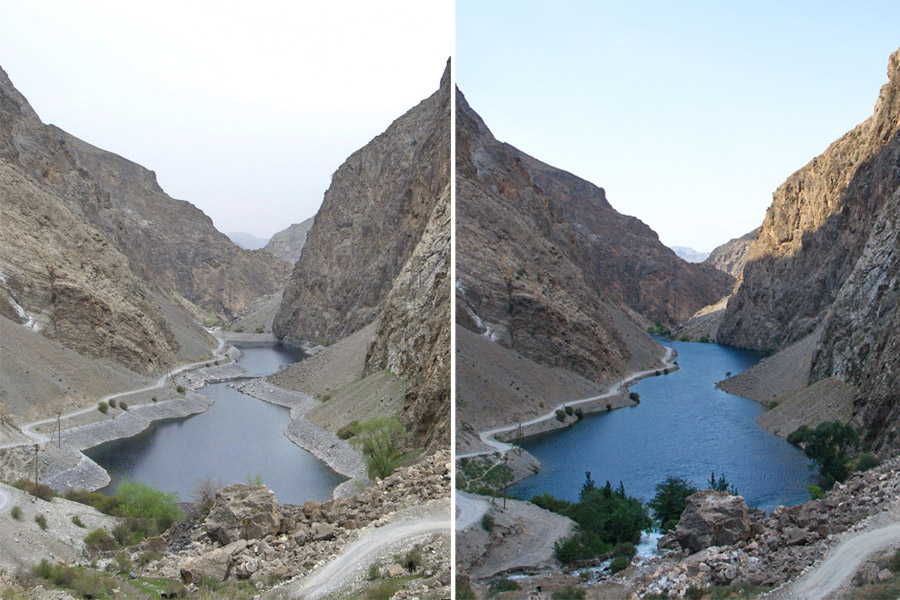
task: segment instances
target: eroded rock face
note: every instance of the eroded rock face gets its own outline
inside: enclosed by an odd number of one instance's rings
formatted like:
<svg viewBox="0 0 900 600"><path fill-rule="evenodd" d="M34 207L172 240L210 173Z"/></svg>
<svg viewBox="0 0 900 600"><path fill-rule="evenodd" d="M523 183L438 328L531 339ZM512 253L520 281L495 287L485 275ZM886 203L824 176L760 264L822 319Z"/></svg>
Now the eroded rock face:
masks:
<svg viewBox="0 0 900 600"><path fill-rule="evenodd" d="M243 484L234 484L216 491L214 504L203 525L210 538L223 545L242 539L259 539L278 533L282 520L274 493L263 485L255 486Z"/></svg>
<svg viewBox="0 0 900 600"><path fill-rule="evenodd" d="M314 217L311 217L299 223L293 224L287 228L273 235L267 244L263 249L271 253L277 257L293 264L299 259L306 241L308 233L314 222Z"/></svg>
<svg viewBox="0 0 900 600"><path fill-rule="evenodd" d="M711 546L731 545L750 538L751 528L747 505L742 497L730 495L726 492L716 492L712 490L704 490L689 496L686 501L686 507L676 528L675 534L680 545L693 553Z"/></svg>
<svg viewBox="0 0 900 600"><path fill-rule="evenodd" d="M718 300L730 290L733 278L709 266L685 263L660 242L656 234L638 219L620 214L607 201L604 190L569 173L543 163L495 139L484 122L457 89L456 287L458 324L514 350L543 365L566 368L594 381L610 380L627 372L631 356L626 332L612 311L624 312L638 321L658 319L670 325L687 319L699 309Z"/></svg>
<svg viewBox="0 0 900 600"><path fill-rule="evenodd" d="M871 117L835 142L821 155L793 174L777 190L748 256L740 286L730 301L718 335L718 342L741 347L780 349L808 334L820 324L840 294L864 251L869 237L878 230L887 204L900 184L900 56L900 50L889 58L888 82L882 89Z"/></svg>
<svg viewBox="0 0 900 600"><path fill-rule="evenodd" d="M712 266L737 278L741 276L750 248L758 233L758 228L740 237L732 239L713 250L704 262Z"/></svg>

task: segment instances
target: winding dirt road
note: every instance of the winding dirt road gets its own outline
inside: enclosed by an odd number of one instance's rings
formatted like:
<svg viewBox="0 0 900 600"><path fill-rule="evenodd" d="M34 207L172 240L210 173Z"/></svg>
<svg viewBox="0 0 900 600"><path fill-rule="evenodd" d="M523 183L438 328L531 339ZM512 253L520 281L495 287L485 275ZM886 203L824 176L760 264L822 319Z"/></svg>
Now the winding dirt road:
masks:
<svg viewBox="0 0 900 600"><path fill-rule="evenodd" d="M182 366L160 377L155 384L141 388L108 395L102 398L97 402L108 402L112 400L161 388L165 385L167 380L184 371L204 365L213 360L220 360L225 357L222 351L225 344L224 340L211 331L210 333L218 339L218 344L212 358ZM34 428L56 421L57 416L28 423L21 428L22 433L32 438L33 442L15 442L0 445L0 449L29 445L36 443L40 444L49 442L50 438L33 430ZM97 405L93 404L87 407L61 416L62 420L71 418L97 410Z"/></svg>
<svg viewBox="0 0 900 600"><path fill-rule="evenodd" d="M455 522L457 532L461 532L481 519L481 518L490 507L490 503L484 499L472 497L464 492L456 490L456 510L457 512Z"/></svg>
<svg viewBox="0 0 900 600"><path fill-rule="evenodd" d="M887 548L900 544L900 522L895 522L859 533L842 541L830 551L825 560L786 589L774 597L795 600L817 600L827 598L845 585L867 559L872 555Z"/></svg>

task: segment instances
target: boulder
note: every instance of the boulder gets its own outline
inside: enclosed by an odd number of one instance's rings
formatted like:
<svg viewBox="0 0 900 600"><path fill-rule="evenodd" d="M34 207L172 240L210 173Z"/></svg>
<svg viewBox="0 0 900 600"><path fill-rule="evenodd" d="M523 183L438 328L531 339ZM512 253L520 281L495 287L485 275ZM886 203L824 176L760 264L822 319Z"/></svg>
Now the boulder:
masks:
<svg viewBox="0 0 900 600"><path fill-rule="evenodd" d="M328 523L321 522L313 524L311 531L312 539L319 541L320 540L326 540L333 539L336 535L337 531L335 527Z"/></svg>
<svg viewBox="0 0 900 600"><path fill-rule="evenodd" d="M209 577L222 582L228 577L233 561L230 548L224 547L208 552L185 562L180 571L182 582L186 585L201 582L203 578Z"/></svg>
<svg viewBox="0 0 900 600"><path fill-rule="evenodd" d="M214 504L203 524L203 528L208 534L210 538L224 545L240 539L260 539L279 532L282 521L273 492L262 485L233 484L216 492Z"/></svg>
<svg viewBox="0 0 900 600"><path fill-rule="evenodd" d="M680 545L693 553L711 546L724 546L731 545L739 541L749 539L751 531L747 505L742 497L730 495L726 492L718 492L708 489L689 496L686 501L686 507L676 528L676 536Z"/></svg>

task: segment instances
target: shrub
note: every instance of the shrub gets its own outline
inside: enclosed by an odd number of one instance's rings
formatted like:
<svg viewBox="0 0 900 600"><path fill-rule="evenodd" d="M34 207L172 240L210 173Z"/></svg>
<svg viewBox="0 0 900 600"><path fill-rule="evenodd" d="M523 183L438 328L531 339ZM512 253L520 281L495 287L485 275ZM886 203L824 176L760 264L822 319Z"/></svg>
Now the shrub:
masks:
<svg viewBox="0 0 900 600"><path fill-rule="evenodd" d="M880 459L870 452L867 452L860 455L856 467L856 471L860 472L865 471L880 465Z"/></svg>
<svg viewBox="0 0 900 600"><path fill-rule="evenodd" d="M481 520L481 525L484 530L488 532L491 532L495 524L495 521L493 516L485 512Z"/></svg>
<svg viewBox="0 0 900 600"><path fill-rule="evenodd" d="M691 600L701 600L705 593L702 587L691 586L686 589L685 593L685 597Z"/></svg>
<svg viewBox="0 0 900 600"><path fill-rule="evenodd" d="M359 425L358 434L352 438L353 444L361 450L367 466L367 471L370 478L379 478L384 479L401 465L405 457L401 450L405 436L405 430L395 418L374 418Z"/></svg>
<svg viewBox="0 0 900 600"><path fill-rule="evenodd" d="M560 409L556 409L555 412L555 417L558 421L563 422L566 420L566 414L564 410Z"/></svg>
<svg viewBox="0 0 900 600"><path fill-rule="evenodd" d="M640 395L636 392L630 392L629 395L629 399L633 402L637 404L641 403L640 402Z"/></svg>
<svg viewBox="0 0 900 600"><path fill-rule="evenodd" d="M20 520L22 516L22 510L20 506L16 505L11 508L10 514L12 518L16 520Z"/></svg>
<svg viewBox="0 0 900 600"><path fill-rule="evenodd" d="M39 526L42 530L46 530L48 528L48 524L46 518L43 514L37 514L34 518L35 521Z"/></svg>
<svg viewBox="0 0 900 600"><path fill-rule="evenodd" d="M831 486L834 481L844 481L850 473L847 464L846 451L855 446L858 440L858 435L852 426L843 424L839 421L823 422L813 430L806 429L806 434L802 439L804 454L819 465L820 481L826 488ZM801 428L788 437L793 436L799 432Z"/></svg>
<svg viewBox="0 0 900 600"><path fill-rule="evenodd" d="M502 578L494 581L488 586L493 596L503 592L513 591L522 589L516 581L506 578Z"/></svg>
<svg viewBox="0 0 900 600"><path fill-rule="evenodd" d="M126 411L128 410L128 404L126 401L121 401L119 404L119 408L120 406L121 410Z"/></svg>
<svg viewBox="0 0 900 600"><path fill-rule="evenodd" d="M476 600L476 596L469 581L466 577L457 574L456 579L456 600Z"/></svg>
<svg viewBox="0 0 900 600"><path fill-rule="evenodd" d="M718 492L727 492L731 495L735 496L739 495L736 487L728 482L724 474L717 478L716 477L714 471L713 471L708 482L708 487Z"/></svg>
<svg viewBox="0 0 900 600"><path fill-rule="evenodd" d="M896 549L890 560L888 567L893 573L900 573L900 549Z"/></svg>
<svg viewBox="0 0 900 600"><path fill-rule="evenodd" d="M584 600L586 593L583 588L576 586L569 585L551 593L551 600Z"/></svg>
<svg viewBox="0 0 900 600"><path fill-rule="evenodd" d="M86 527L78 515L73 515L71 518L72 523L81 528L82 528Z"/></svg>
<svg viewBox="0 0 900 600"><path fill-rule="evenodd" d="M380 571L378 565L374 563L369 566L367 574L367 580L372 581L378 579L380 575Z"/></svg>
<svg viewBox="0 0 900 600"><path fill-rule="evenodd" d="M191 494L191 499L202 516L206 517L214 504L216 491L223 486L220 482L214 481L209 477L205 477L198 480Z"/></svg>
<svg viewBox="0 0 900 600"><path fill-rule="evenodd" d="M609 566L611 573L616 573L625 569L631 564L630 559L624 556L616 556L611 562Z"/></svg>
<svg viewBox="0 0 900 600"><path fill-rule="evenodd" d="M107 496L101 493L89 491L85 489L68 489L65 494L65 498L72 501L91 506L106 514L115 515L118 507L119 502L114 496Z"/></svg>
<svg viewBox="0 0 900 600"><path fill-rule="evenodd" d="M156 403L158 400L156 396L153 396L151 399L152 402Z"/></svg>
<svg viewBox="0 0 900 600"><path fill-rule="evenodd" d="M176 387L176 391L180 394L185 394L186 390L185 386L179 385Z"/></svg>
<svg viewBox="0 0 900 600"><path fill-rule="evenodd" d="M262 473L259 472L251 473L248 472L246 479L246 484L254 486L260 486L264 484L264 479Z"/></svg>
<svg viewBox="0 0 900 600"><path fill-rule="evenodd" d="M103 551L109 551L114 550L117 546L115 539L105 529L97 528L87 534L84 539L85 543L89 549Z"/></svg>
<svg viewBox="0 0 900 600"><path fill-rule="evenodd" d="M402 565L410 572L414 572L422 565L422 551L420 545L416 545L407 552L403 559Z"/></svg>
<svg viewBox="0 0 900 600"><path fill-rule="evenodd" d="M612 410L612 406L611 404L607 404L606 407L607 412L611 412Z"/></svg>
<svg viewBox="0 0 900 600"><path fill-rule="evenodd" d="M159 560L163 557L160 553L150 550L142 552L137 559L137 564L142 568L148 564Z"/></svg>
<svg viewBox="0 0 900 600"><path fill-rule="evenodd" d="M40 483L36 484L32 481L24 478L20 478L13 483L13 486L27 493L49 502L55 495L55 491L49 486Z"/></svg>
<svg viewBox="0 0 900 600"><path fill-rule="evenodd" d="M256 334L260 334L264 333L264 328L262 327L258 327L255 331Z"/></svg>
<svg viewBox="0 0 900 600"><path fill-rule="evenodd" d="M614 545L612 552L614 556L624 556L630 559L635 556L636 552L636 548L634 544L630 542L622 542Z"/></svg>
<svg viewBox="0 0 900 600"><path fill-rule="evenodd" d="M138 482L123 481L118 485L116 497L119 502L118 512L124 517L140 520L140 525L135 530L147 535L156 535L166 530L176 521L182 519L182 514L178 508L175 494L167 494Z"/></svg>
<svg viewBox="0 0 900 600"><path fill-rule="evenodd" d="M564 406L563 411L564 409L565 414L569 416L573 416L574 410L571 406Z"/></svg>
<svg viewBox="0 0 900 600"><path fill-rule="evenodd" d="M812 484L807 486L807 490L810 496L811 500L817 500L823 498L824 494L821 488L818 485Z"/></svg>
<svg viewBox="0 0 900 600"><path fill-rule="evenodd" d="M98 403L97 407L100 412L104 414L107 414L109 407L107 403L103 401L102 401Z"/></svg>
<svg viewBox="0 0 900 600"><path fill-rule="evenodd" d="M710 337L709 339L708 335L704 335L700 337L699 342L702 343L709 343L710 341Z"/></svg>
<svg viewBox="0 0 900 600"><path fill-rule="evenodd" d="M685 508L687 497L697 492L697 488L683 479L670 476L663 482L656 485L654 497L648 502L648 506L653 512L656 521L664 531L674 530Z"/></svg>
<svg viewBox="0 0 900 600"><path fill-rule="evenodd" d="M114 399L110 399L108 402L109 406L112 408L116 408L117 406L117 401Z"/></svg>
<svg viewBox="0 0 900 600"><path fill-rule="evenodd" d="M357 432L359 428L359 424L357 420L353 420L353 421L339 428L336 435L341 439L346 440L354 436Z"/></svg>
<svg viewBox="0 0 900 600"><path fill-rule="evenodd" d="M574 413L577 419L581 420L584 416L584 412L582 408L581 407L577 407L576 409L575 407Z"/></svg>

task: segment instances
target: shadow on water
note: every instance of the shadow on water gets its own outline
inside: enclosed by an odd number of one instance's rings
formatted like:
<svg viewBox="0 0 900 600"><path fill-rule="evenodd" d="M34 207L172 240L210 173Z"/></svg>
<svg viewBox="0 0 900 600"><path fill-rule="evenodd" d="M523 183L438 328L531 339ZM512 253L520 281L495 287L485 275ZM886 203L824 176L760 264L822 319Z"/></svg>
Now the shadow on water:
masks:
<svg viewBox="0 0 900 600"><path fill-rule="evenodd" d="M750 505L769 510L779 504L793 505L810 499L805 488L813 481L813 474L803 453L782 439L760 428L754 419L766 409L757 403L715 389L715 384L729 373L736 374L759 361L757 353L714 344L663 342L677 349L680 369L667 375L646 378L629 388L640 395L640 405L586 417L569 429L528 438L520 444L542 462L540 473L511 486L510 493L526 499L546 491L560 498L576 500L587 470L595 481L623 482L627 493L646 501L653 496L656 485L670 475L686 479L703 488L713 471L726 476Z"/></svg>
<svg viewBox="0 0 900 600"><path fill-rule="evenodd" d="M225 383L216 383L205 387L200 391L216 401L206 412L186 417L155 422L138 435L100 445L84 452L109 472L112 480L110 486L101 491L112 493L119 481L126 477L177 494L180 500L187 501L201 479L208 478L226 485L259 477L274 491L279 502L302 503L311 499L328 500L334 488L345 479L309 453L292 444L281 432L290 421L289 410L242 394ZM280 345L241 347L245 354L239 362L249 370L245 377L264 376L304 357L302 350Z"/></svg>

